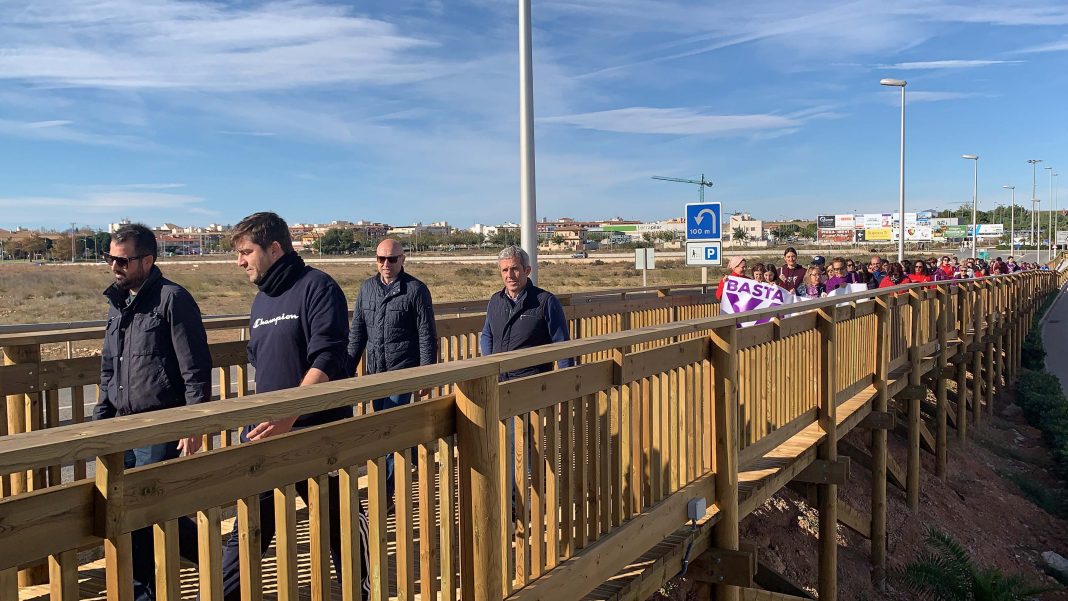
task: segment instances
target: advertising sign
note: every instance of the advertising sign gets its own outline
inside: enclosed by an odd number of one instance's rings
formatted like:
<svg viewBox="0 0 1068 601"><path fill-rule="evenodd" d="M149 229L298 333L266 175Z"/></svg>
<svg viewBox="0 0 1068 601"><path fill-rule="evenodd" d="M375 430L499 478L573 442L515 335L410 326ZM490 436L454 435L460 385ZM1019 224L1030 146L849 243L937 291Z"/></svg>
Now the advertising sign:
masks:
<svg viewBox="0 0 1068 601"><path fill-rule="evenodd" d="M889 227L890 223L888 219L884 221L884 214L864 214L862 217L862 221L859 225L864 229L876 229L885 227Z"/></svg>
<svg viewBox="0 0 1068 601"><path fill-rule="evenodd" d="M959 224L959 219L955 217L949 218L932 218L930 221L930 225L933 227L951 226L955 226Z"/></svg>
<svg viewBox="0 0 1068 601"><path fill-rule="evenodd" d="M958 240L968 237L968 232L971 226L961 225L946 225L941 232L943 238L948 239Z"/></svg>
<svg viewBox="0 0 1068 601"><path fill-rule="evenodd" d="M905 240L909 242L930 241L934 238L931 226L917 226L906 226L905 231ZM892 240L896 242L900 239L900 230L896 228L892 230Z"/></svg>
<svg viewBox="0 0 1068 601"><path fill-rule="evenodd" d="M978 236L999 236L1004 234L1004 224L977 224L976 227Z"/></svg>
<svg viewBox="0 0 1068 601"><path fill-rule="evenodd" d="M839 229L821 229L817 230L817 240L821 243L836 243L846 244L854 242L854 234L853 229Z"/></svg>
<svg viewBox="0 0 1068 601"><path fill-rule="evenodd" d="M835 220L834 229L853 229L855 221L853 214L842 214L840 215L835 215Z"/></svg>
<svg viewBox="0 0 1068 601"><path fill-rule="evenodd" d="M893 230L889 228L871 228L864 230L864 235L865 241L870 242L876 241L880 242L885 241L891 241L893 238Z"/></svg>
<svg viewBox="0 0 1068 601"><path fill-rule="evenodd" d="M817 218L817 229L835 229L835 216L831 215L818 215Z"/></svg>
<svg viewBox="0 0 1068 601"><path fill-rule="evenodd" d="M795 302L795 298L793 294L775 284L769 284L755 281L750 279L728 276L725 281L723 295L720 306L722 313L727 314L734 314L774 307ZM745 322L740 325L744 326L769 322L772 317L768 317L757 321Z"/></svg>

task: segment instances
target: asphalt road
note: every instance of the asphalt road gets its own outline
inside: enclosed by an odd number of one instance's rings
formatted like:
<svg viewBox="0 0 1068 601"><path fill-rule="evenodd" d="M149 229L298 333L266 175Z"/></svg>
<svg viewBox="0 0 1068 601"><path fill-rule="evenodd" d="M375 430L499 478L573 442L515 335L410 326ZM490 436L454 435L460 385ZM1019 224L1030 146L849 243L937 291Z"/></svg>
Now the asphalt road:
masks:
<svg viewBox="0 0 1068 601"><path fill-rule="evenodd" d="M1068 301L1065 290L1062 289L1044 318L1042 329L1043 342L1046 352L1046 370L1059 377L1063 389L1068 391Z"/></svg>

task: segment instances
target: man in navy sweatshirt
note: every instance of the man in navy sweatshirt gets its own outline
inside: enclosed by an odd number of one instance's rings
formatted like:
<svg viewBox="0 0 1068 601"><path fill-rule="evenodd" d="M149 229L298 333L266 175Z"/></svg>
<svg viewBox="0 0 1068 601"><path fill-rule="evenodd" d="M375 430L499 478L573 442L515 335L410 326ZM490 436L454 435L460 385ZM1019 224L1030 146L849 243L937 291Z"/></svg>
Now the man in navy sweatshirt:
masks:
<svg viewBox="0 0 1068 601"><path fill-rule="evenodd" d="M233 229L232 240L238 263L260 290L253 302L250 315L249 361L255 369L256 392L261 393L336 380L350 376L346 348L348 334L347 303L341 288L329 275L307 266L293 250L288 224L275 213L261 212L246 217ZM261 440L297 429L353 417L350 406L332 409L250 425L242 431L242 442ZM224 542L223 565L223 594L227 601L240 599L239 532L235 522L234 530ZM336 475L329 478L330 538L331 553L337 573L341 573L340 556L341 546L339 488ZM261 552L266 552L275 533L273 490L260 494L261 536ZM364 598L369 592L366 545L360 544ZM307 480L296 482L297 493L308 502ZM361 541L367 541L366 518L360 510Z"/></svg>

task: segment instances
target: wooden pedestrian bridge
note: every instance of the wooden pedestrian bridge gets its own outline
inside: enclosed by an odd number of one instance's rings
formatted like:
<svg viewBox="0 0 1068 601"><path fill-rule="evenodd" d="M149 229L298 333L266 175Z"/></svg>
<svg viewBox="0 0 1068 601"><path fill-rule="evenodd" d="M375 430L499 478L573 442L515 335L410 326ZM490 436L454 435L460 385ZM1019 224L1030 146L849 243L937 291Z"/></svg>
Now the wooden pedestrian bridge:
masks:
<svg viewBox="0 0 1068 601"><path fill-rule="evenodd" d="M1039 271L971 280L907 286L827 299L746 314L722 316L709 287L687 286L562 295L573 341L481 358L476 355L484 302L437 305L442 363L255 396L242 340L247 318L207 318L220 401L94 423L85 421L86 388L97 384L99 359L70 353L74 342L101 340L102 324L8 328L0 333L5 359L0 378L7 419L0 427L0 599L131 599L130 531L154 527L158 599L221 599L221 538L236 519L240 530L243 599L360 599L357 513L362 505L369 517L371 599L512 600L646 599L682 570L718 599L797 599L757 575L760 551L739 540L739 522L788 485L810 496L819 511L818 598L837 599L836 529L840 523L869 537L874 577L886 577L886 483L903 487L911 510L919 506L921 453L933 453L936 472L944 474L950 428L960 440L993 409L993 394L1019 373L1021 345L1039 304L1066 281L1064 273ZM355 406L354 418L248 444L232 444L236 430L247 424L341 406ZM862 510L838 502L837 487L848 479L849 461L837 442L856 427L870 430L870 446L847 453L872 471L871 506ZM168 462L123 471L125 449L204 434L209 450ZM331 575L327 482L340 482L341 586ZM195 515L199 539L199 568L178 556L177 518ZM377 414L369 411L370 399L427 388L436 390L430 399ZM578 356L576 367L499 383L501 372ZM907 462L901 467L887 454L887 435L896 425L907 432ZM384 464L394 453L398 483L395 511L386 511ZM274 519L278 534L266 559L258 558L260 526ZM260 516L257 496L274 490L276 514ZM294 482L309 482L309 506L296 500ZM739 329L739 323L763 317L771 322ZM508 425L514 426L515 445L505 442Z"/></svg>

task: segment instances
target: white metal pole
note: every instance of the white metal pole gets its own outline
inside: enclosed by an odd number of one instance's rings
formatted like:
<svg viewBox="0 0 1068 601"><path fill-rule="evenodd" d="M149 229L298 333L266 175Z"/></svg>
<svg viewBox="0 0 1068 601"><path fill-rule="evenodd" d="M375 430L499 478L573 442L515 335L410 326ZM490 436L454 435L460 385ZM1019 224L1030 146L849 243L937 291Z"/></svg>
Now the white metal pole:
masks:
<svg viewBox="0 0 1068 601"><path fill-rule="evenodd" d="M538 276L536 217L536 194L533 99L533 79L530 0L518 0L519 24L520 68L520 156L521 160L520 189L521 246L529 253L531 264L530 280L536 284Z"/></svg>
<svg viewBox="0 0 1068 601"><path fill-rule="evenodd" d="M977 254L978 233L977 228L977 178L978 156L974 161L973 197L973 212L972 227L973 233L972 258L976 258Z"/></svg>
<svg viewBox="0 0 1068 601"><path fill-rule="evenodd" d="M905 86L901 85L901 92L900 157L899 182L899 207L900 221L899 225L900 231L899 233L900 237L898 248L898 261L903 263L904 259L905 233Z"/></svg>
<svg viewBox="0 0 1068 601"><path fill-rule="evenodd" d="M1047 228L1050 237L1050 241L1048 251L1048 261L1052 261L1053 257L1053 245L1054 241L1052 235L1053 209L1053 182L1054 172L1052 167L1046 167L1050 173L1050 196L1048 225Z"/></svg>

